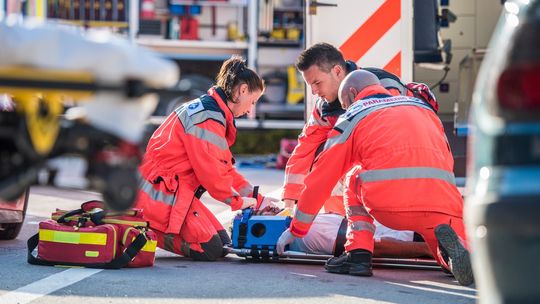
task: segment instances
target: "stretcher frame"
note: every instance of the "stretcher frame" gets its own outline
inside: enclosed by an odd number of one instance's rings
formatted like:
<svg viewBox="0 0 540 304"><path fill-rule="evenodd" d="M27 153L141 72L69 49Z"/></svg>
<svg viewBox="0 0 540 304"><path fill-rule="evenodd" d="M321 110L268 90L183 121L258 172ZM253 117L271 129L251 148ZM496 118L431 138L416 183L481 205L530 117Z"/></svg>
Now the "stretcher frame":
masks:
<svg viewBox="0 0 540 304"><path fill-rule="evenodd" d="M334 255L313 254L297 251L285 251L282 255L278 255L274 250L245 249L247 248L238 249L227 246L224 246L224 250L231 254L235 254L239 257L242 257L249 261L256 262L281 262L290 263L313 264L326 264L324 263ZM375 257L372 261L374 267L383 268L396 268L422 270L441 270L441 268L434 259L416 258L379 258Z"/></svg>

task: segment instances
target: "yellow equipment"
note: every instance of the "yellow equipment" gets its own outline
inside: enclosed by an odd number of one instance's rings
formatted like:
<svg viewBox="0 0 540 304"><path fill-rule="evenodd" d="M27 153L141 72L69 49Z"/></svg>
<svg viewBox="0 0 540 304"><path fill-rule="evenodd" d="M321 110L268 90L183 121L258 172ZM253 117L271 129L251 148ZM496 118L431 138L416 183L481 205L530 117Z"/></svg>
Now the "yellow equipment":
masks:
<svg viewBox="0 0 540 304"><path fill-rule="evenodd" d="M304 90L305 92L304 82L299 79L296 68L292 65L287 68L288 82L287 102L290 104L297 104L304 99Z"/></svg>
<svg viewBox="0 0 540 304"><path fill-rule="evenodd" d="M0 92L10 95L16 105L16 113L24 118L31 146L38 155L45 156L50 153L56 141L59 131L59 119L64 110L64 100L83 100L89 98L92 94L91 87L95 87L93 78L90 74L83 72L44 71L26 67L0 67Z"/></svg>

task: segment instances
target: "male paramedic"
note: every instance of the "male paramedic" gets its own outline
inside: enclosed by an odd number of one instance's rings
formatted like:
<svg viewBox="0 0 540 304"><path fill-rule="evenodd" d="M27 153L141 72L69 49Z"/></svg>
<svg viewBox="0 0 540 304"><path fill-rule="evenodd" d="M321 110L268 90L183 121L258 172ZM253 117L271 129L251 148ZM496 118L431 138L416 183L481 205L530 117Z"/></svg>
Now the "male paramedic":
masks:
<svg viewBox="0 0 540 304"><path fill-rule="evenodd" d="M348 218L346 252L342 255L328 260L325 267L329 272L365 276L372 276L371 262L373 250L373 235L365 232L373 229L373 218L388 227L397 230L412 230L423 236L437 261L443 268L451 272L461 285L470 285L474 282L466 240L463 222L463 200L456 186L453 171L453 158L445 137L442 124L431 106L423 100L404 96L393 96L382 86L376 75L364 70L358 70L349 74L340 85L339 92L340 104L348 110L339 118L305 182L305 187L297 204L297 209L290 226L280 237L277 246L278 253L282 253L285 246L293 242L295 238L305 236L336 182L357 163L362 163L362 169L357 172L356 183L352 189L358 199L348 201L347 209L367 210L368 214Z"/></svg>
<svg viewBox="0 0 540 304"><path fill-rule="evenodd" d="M333 46L327 43L318 43L303 51L297 60L296 67L301 73L305 81L311 88L313 94L317 96L311 116L302 130L298 143L286 165L282 198L287 208L293 207L304 187L304 179L312 167L313 161L325 142L337 119L344 111L338 101L338 91L340 83L350 72L358 69L353 61L345 61L341 52ZM405 86L397 76L383 70L375 68L362 68L375 74L379 79L382 85L393 95L417 95L429 102L437 110L438 106L427 86L421 84L411 83ZM337 213L345 216L343 205L343 192L342 183L338 182L331 195L324 205L325 212ZM349 182L354 182L354 176L349 178Z"/></svg>

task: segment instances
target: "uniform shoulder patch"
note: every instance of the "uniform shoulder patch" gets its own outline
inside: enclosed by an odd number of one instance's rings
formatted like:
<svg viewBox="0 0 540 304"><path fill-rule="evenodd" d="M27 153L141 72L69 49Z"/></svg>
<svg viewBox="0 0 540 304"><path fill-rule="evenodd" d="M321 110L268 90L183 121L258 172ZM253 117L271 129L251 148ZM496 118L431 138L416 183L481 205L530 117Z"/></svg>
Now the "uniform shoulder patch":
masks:
<svg viewBox="0 0 540 304"><path fill-rule="evenodd" d="M196 99L186 105L187 112L188 116L191 116L195 114L204 110L205 109L201 100L200 99Z"/></svg>

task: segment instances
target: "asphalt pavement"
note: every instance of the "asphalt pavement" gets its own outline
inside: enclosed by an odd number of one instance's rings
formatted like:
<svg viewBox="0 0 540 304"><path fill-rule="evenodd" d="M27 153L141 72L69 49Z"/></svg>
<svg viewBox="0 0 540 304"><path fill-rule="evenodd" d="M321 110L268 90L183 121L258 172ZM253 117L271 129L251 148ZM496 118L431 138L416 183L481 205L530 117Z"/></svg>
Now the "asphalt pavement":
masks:
<svg viewBox="0 0 540 304"><path fill-rule="evenodd" d="M154 267L148 268L109 270L39 266L31 265L26 262L26 240L37 231L37 223L49 216L55 208L74 209L83 201L101 197L92 192L44 187L32 187L28 212L22 232L16 240L0 242L0 304L51 303L218 303L322 303L475 303L477 296L474 287L462 287L451 277L438 270L420 270L375 268L373 277L368 278L326 273L321 265L282 263L252 263L231 254L218 262L196 262L158 249ZM278 195L284 171L264 168L239 169L254 185L259 185L261 193ZM234 214L224 205L204 194L203 200L225 225L229 223Z"/></svg>

